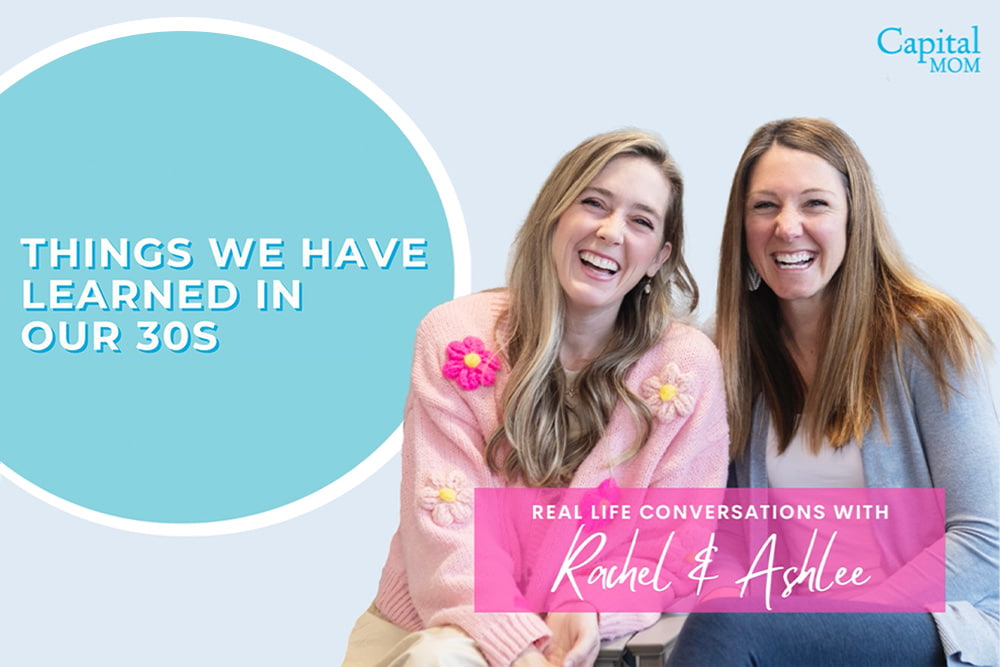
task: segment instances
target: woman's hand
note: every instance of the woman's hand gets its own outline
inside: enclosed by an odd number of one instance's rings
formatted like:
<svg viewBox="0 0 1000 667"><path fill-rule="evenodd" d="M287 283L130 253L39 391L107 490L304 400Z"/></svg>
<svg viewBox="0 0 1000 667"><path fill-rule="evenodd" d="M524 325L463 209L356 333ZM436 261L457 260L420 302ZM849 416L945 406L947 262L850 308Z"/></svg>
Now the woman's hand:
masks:
<svg viewBox="0 0 1000 667"><path fill-rule="evenodd" d="M547 660L543 653L533 646L531 646L523 652L511 663L511 667L559 667Z"/></svg>
<svg viewBox="0 0 1000 667"><path fill-rule="evenodd" d="M597 614L592 612L586 613L577 613L555 612L547 615L546 622L553 634L545 650L545 656L551 664L561 667L591 667L597 658L600 647L600 637Z"/></svg>

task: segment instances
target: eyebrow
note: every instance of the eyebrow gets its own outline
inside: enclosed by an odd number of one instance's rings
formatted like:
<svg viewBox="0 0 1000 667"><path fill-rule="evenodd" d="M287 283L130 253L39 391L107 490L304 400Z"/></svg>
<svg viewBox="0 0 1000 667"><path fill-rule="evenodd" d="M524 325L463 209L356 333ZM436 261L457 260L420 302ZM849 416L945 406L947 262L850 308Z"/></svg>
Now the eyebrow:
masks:
<svg viewBox="0 0 1000 667"><path fill-rule="evenodd" d="M641 202L636 202L633 208L644 211L662 221L665 220L666 214L665 212L659 212L652 207ZM605 188L591 185L585 188L582 193L592 191L611 199L616 198L615 193Z"/></svg>
<svg viewBox="0 0 1000 667"><path fill-rule="evenodd" d="M823 188L809 188L798 193L801 195L816 193L822 193L830 195L837 195L834 191L827 190ZM763 195L776 196L776 192L765 189L757 189L759 190L754 190L747 193L748 197L752 195Z"/></svg>

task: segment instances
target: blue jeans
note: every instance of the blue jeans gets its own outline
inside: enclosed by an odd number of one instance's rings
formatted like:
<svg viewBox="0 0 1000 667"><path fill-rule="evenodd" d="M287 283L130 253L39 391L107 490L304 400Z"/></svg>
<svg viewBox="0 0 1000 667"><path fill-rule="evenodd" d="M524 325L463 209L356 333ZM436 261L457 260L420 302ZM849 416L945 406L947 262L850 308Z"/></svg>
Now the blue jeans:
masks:
<svg viewBox="0 0 1000 667"><path fill-rule="evenodd" d="M824 667L901 666L912 667L945 665L945 657L932 617L925 613L693 613L688 616L666 663L667 667L710 667L765 666Z"/></svg>

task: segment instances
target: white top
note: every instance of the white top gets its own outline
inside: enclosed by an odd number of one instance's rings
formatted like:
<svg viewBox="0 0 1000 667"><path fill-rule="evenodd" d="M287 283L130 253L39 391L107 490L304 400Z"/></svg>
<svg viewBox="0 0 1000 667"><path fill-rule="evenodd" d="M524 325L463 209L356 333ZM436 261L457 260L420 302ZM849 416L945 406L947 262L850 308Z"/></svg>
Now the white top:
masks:
<svg viewBox="0 0 1000 667"><path fill-rule="evenodd" d="M806 440L798 430L783 453L779 454L776 431L771 423L768 427L766 462L769 486L775 488L862 488L866 487L860 447L852 441L839 448L832 448L825 439L819 453L815 454L807 447Z"/></svg>
<svg viewBox="0 0 1000 667"><path fill-rule="evenodd" d="M805 439L797 429L784 453L779 454L776 432L772 424L768 425L766 463L769 486L773 488L866 488L861 451L860 447L852 441L839 448L833 448L825 438L818 454L814 454L807 446ZM849 531L822 536L821 543L832 542L834 535L838 541L837 553L854 553L854 564L864 569L873 582L881 582L886 576L878 551L871 546L878 543L870 533L862 537L859 532ZM783 537L792 545L790 553L806 554L811 542L814 527L805 522L790 521L785 527Z"/></svg>

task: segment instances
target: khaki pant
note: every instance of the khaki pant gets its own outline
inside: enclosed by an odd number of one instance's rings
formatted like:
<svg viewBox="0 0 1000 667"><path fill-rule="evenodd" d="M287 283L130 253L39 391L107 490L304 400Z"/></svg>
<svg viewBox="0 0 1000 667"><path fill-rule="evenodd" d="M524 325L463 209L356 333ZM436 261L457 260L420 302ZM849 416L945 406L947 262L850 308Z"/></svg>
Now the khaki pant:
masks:
<svg viewBox="0 0 1000 667"><path fill-rule="evenodd" d="M411 633L386 620L372 605L357 621L350 635L343 667L489 667L473 640L457 627L436 627Z"/></svg>

